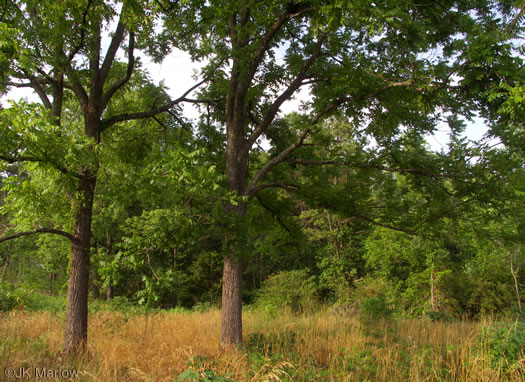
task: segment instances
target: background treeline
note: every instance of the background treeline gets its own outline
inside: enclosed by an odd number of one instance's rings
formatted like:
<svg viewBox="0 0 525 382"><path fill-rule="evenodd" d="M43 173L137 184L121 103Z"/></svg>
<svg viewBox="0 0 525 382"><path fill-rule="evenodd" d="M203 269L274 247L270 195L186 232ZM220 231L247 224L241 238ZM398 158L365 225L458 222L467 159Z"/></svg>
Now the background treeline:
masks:
<svg viewBox="0 0 525 382"><path fill-rule="evenodd" d="M223 240L225 228L232 225L243 238L241 251L246 255L243 276L243 301L274 315L284 308L297 312L316 308L320 304L333 305L336 312L351 314L367 304L380 311L392 311L401 316L417 317L424 315L477 318L481 315L520 312L520 295L523 284L523 215L524 171L519 167L520 157L507 148L492 148L470 161L467 156L480 152L480 147L461 139L451 142L448 153L431 151L425 141L402 135L405 145L390 156L408 157L429 164L414 171L396 171L378 161L372 166L348 166L338 163L303 165L296 163L284 164L280 176L294 186L262 190L250 204L247 213L248 224L239 224L224 213L223 200L233 195L224 195L220 146L207 134L205 125L182 128L169 120L162 124L138 125L123 141L116 134L103 153L110 158L100 170L93 220L94 235L91 248L90 295L93 300L117 298L118 304L127 301L153 308L220 306ZM0 243L2 289L0 305L5 310L20 305L41 307L47 296L65 296L70 250L67 238L43 234ZM6 166L2 180L2 227L5 232L20 224L68 224L68 191L51 171L29 163ZM345 125L335 120L325 123L324 138L338 142L332 149L354 157L375 155L376 148L363 140L341 136ZM431 165L445 168L445 175L433 178ZM270 154L261 149L253 159L263 161ZM298 115L289 115L281 123L292 125ZM320 154L308 147L304 154L314 158Z"/></svg>
<svg viewBox="0 0 525 382"><path fill-rule="evenodd" d="M497 0L430 2L412 1L227 1L72 0L62 1L6 1L0 13L0 95L25 87L39 98L38 104L23 100L0 105L0 253L2 310L41 303L49 296L67 296L64 352L73 355L87 345L88 298L135 302L149 309L221 305L221 345L242 343L242 302L276 314L284 308L298 313L324 303L345 314L365 309L408 316L468 317L521 311L525 179L524 170L525 72L523 62L524 2ZM144 57L159 63L180 50L198 64L194 85L174 97L162 83L155 83L148 75ZM485 138L473 143L464 136L467 124L477 118L486 124ZM431 150L427 137L446 129L450 142L440 151ZM304 91L310 94L293 113L285 113L283 107ZM189 103L198 109L198 117L190 119L184 109Z"/></svg>

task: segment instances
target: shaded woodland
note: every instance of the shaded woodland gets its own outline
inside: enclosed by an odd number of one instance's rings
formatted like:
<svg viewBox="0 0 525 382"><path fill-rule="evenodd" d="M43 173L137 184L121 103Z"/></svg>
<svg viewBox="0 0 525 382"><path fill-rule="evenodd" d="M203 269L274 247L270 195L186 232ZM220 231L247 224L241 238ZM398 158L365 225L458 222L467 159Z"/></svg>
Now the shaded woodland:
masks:
<svg viewBox="0 0 525 382"><path fill-rule="evenodd" d="M243 342L242 308L245 304L272 317L329 308L343 316L363 311L402 318L477 319L487 316L515 316L521 312L524 283L525 109L523 50L524 7L520 1L280 1L184 1L24 0L0 4L0 94L7 95L16 88L30 88L41 102L3 100L0 109L0 309L10 310L31 300L31 295L63 298L66 302L64 353L75 355L88 344L88 301L108 300L140 305L150 310L215 306L221 308L220 344L225 347ZM192 87L178 95L150 79L144 57L160 62L175 51L182 51L201 64ZM471 141L464 131L477 120L482 120L487 132L482 140ZM295 112L284 114L281 108L305 89L310 95ZM449 143L439 151L427 142L436 131L448 131ZM184 110L193 104L201 116L191 119ZM166 67L166 76L178 76L175 69Z"/></svg>

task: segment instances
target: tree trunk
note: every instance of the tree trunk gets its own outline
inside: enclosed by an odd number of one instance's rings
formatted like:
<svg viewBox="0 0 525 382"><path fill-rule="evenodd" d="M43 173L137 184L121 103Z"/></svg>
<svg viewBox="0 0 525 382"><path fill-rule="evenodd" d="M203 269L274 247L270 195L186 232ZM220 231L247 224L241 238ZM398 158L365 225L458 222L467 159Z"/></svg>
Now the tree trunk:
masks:
<svg viewBox="0 0 525 382"><path fill-rule="evenodd" d="M100 299L100 289L98 284L96 283L92 283L92 295L94 300L96 300Z"/></svg>
<svg viewBox="0 0 525 382"><path fill-rule="evenodd" d="M114 298L114 293L113 282L111 278L110 278L109 282L106 288L106 300L109 301ZM109 257L110 257L112 253L113 241L111 236L109 232L107 232L106 235L106 252L108 256Z"/></svg>
<svg viewBox="0 0 525 382"><path fill-rule="evenodd" d="M431 310L433 311L437 311L437 305L435 299L435 275L433 270L430 275L430 283L431 288L430 293L431 291L430 300Z"/></svg>
<svg viewBox="0 0 525 382"><path fill-rule="evenodd" d="M110 280L110 284L107 286L106 291L106 297L107 301L109 301L113 299L114 295L114 288Z"/></svg>
<svg viewBox="0 0 525 382"><path fill-rule="evenodd" d="M11 245L9 245L4 265L2 269L2 272L0 276L0 282L3 282L7 269L9 265L9 261L11 256Z"/></svg>
<svg viewBox="0 0 525 382"><path fill-rule="evenodd" d="M241 256L235 256L235 249L232 243L227 243L229 252L224 256L222 291L221 328L221 334L220 345L225 348L242 343L242 282L243 268ZM246 206L240 204L236 206L229 205L228 208L229 213L234 214L237 219L243 219L246 214ZM228 242L229 238L228 235L225 240Z"/></svg>
<svg viewBox="0 0 525 382"><path fill-rule="evenodd" d="M86 179L80 179L79 193L81 196L81 205L76 215L74 227L74 235L78 240L72 244L71 259L69 275L67 302L66 322L64 346L64 354L73 357L84 351L87 340L88 300L89 276L90 252L91 230L92 211L96 179L94 176Z"/></svg>
<svg viewBox="0 0 525 382"><path fill-rule="evenodd" d="M510 258L511 272L512 275L514 280L515 286L515 290L517 298L518 306L520 313L522 312L522 308L521 301L518 277L519 268L516 269L514 268L513 259L515 257L515 253L513 253Z"/></svg>
<svg viewBox="0 0 525 382"><path fill-rule="evenodd" d="M242 261L240 256L235 256L235 249L232 243L228 243L228 235L225 242L229 252L224 257L222 292L222 304L221 315L222 321L220 345L224 347L242 343ZM229 190L234 192L238 195L243 195L244 185L248 167L248 152L244 147L243 133L244 129L244 116L240 113L234 113L228 118L232 121L227 125L226 177ZM246 215L246 206L241 203L233 205L227 201L226 210L236 221L236 225L243 220ZM234 231L234 235L238 236Z"/></svg>
<svg viewBox="0 0 525 382"><path fill-rule="evenodd" d="M222 286L222 308L221 312L222 324L220 345L226 347L241 343L242 341L242 261L233 257L232 250L228 255L224 257L223 279Z"/></svg>

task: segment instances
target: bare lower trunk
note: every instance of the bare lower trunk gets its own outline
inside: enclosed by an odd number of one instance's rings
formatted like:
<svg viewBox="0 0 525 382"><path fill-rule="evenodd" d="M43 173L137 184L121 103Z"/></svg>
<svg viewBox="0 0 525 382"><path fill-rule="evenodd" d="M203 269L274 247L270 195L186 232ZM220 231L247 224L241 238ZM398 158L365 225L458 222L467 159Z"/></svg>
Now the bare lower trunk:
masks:
<svg viewBox="0 0 525 382"><path fill-rule="evenodd" d="M111 278L106 288L106 300L109 301L113 299L114 295L113 282ZM113 242L112 238L109 232L107 232L106 235L106 252L108 256L111 256L112 252Z"/></svg>
<svg viewBox="0 0 525 382"><path fill-rule="evenodd" d="M81 180L79 191L82 196L82 204L77 213L74 228L75 237L78 239L72 246L68 288L67 302L66 323L64 345L64 354L68 356L76 356L84 351L87 339L88 301L89 277L90 251L91 231L91 223L94 191L96 182L94 178Z"/></svg>
<svg viewBox="0 0 525 382"><path fill-rule="evenodd" d="M430 300L431 310L433 311L437 311L437 305L435 299L435 275L433 271L432 271L430 276L431 292Z"/></svg>
<svg viewBox="0 0 525 382"><path fill-rule="evenodd" d="M516 254L512 254L510 259L511 271L515 284L515 290L517 298L518 306L520 312L522 312L522 307L520 293L519 287L518 276L519 268L516 269L514 268L513 259L515 255Z"/></svg>
<svg viewBox="0 0 525 382"><path fill-rule="evenodd" d="M7 269L9 265L9 261L11 256L11 245L9 245L8 248L8 252L6 256L4 265L2 269L2 272L0 276L0 282L2 282L5 276Z"/></svg>
<svg viewBox="0 0 525 382"><path fill-rule="evenodd" d="M114 289L112 284L111 283L107 286L106 291L106 297L107 301L109 301L113 299L114 295Z"/></svg>
<svg viewBox="0 0 525 382"><path fill-rule="evenodd" d="M221 313L222 317L221 340L220 339L221 346L231 346L242 342L242 263L240 259L236 259L230 254L224 257L223 279L222 288L222 309Z"/></svg>

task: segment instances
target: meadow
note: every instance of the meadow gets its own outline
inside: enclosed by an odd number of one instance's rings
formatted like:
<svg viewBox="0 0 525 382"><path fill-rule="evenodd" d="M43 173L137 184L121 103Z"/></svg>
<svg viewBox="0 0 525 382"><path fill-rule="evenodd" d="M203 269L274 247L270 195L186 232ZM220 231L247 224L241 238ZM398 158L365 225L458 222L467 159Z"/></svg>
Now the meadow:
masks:
<svg viewBox="0 0 525 382"><path fill-rule="evenodd" d="M390 319L337 314L329 308L313 313L298 315L284 313L272 316L247 308L244 314L244 346L226 350L219 347L220 325L220 311L214 307L195 311L176 310L149 312L136 312L96 309L90 313L87 351L80 359L69 361L62 358L60 352L63 346L64 312L30 312L14 310L0 314L0 366L3 380L16 380L5 376L6 368L46 368L78 371L78 377L69 379L79 381L350 381L522 381L525 374L525 358L523 352L525 325L518 321L495 322L489 321L433 321L429 319Z"/></svg>

